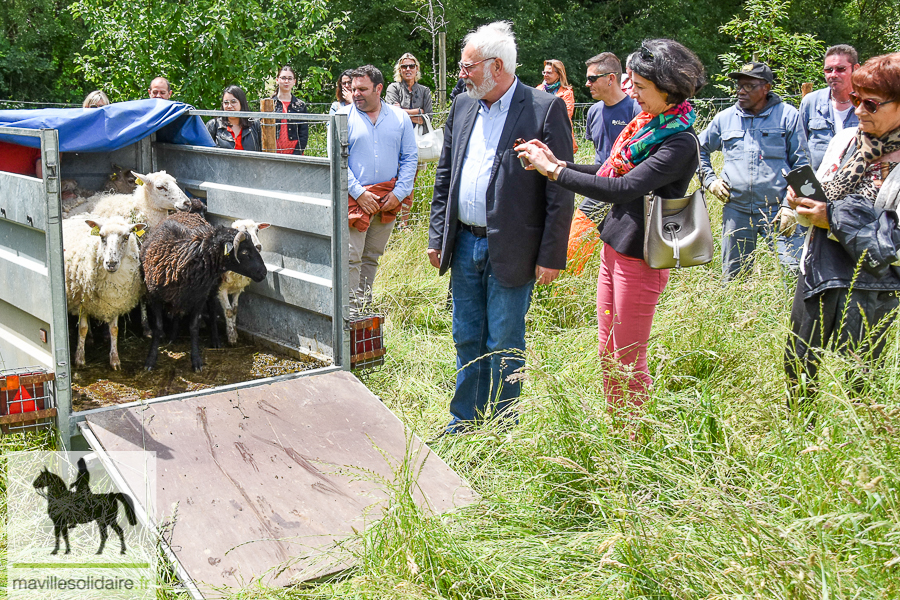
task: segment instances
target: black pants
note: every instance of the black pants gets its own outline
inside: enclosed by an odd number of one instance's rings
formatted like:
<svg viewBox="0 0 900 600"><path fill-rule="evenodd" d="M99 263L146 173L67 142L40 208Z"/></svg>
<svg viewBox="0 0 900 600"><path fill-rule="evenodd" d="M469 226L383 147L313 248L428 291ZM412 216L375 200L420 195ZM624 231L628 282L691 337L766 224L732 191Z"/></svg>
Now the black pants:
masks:
<svg viewBox="0 0 900 600"><path fill-rule="evenodd" d="M844 288L830 289L807 300L804 296L806 288L802 275L798 281L791 313L791 334L786 344L784 364L789 386L789 405L809 399L817 393L816 379L822 348L833 348L845 354L853 354L869 360L874 367L879 362L886 340L885 333L896 316L890 313L897 308L899 291L884 291L850 290ZM853 377L850 382L858 391L861 386L861 378Z"/></svg>

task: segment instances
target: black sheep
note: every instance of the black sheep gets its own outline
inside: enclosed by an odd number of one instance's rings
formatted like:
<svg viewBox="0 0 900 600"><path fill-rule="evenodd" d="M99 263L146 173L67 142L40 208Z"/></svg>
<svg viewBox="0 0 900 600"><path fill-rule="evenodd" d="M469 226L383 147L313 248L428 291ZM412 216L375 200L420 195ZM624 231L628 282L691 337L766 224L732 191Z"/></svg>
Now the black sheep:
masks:
<svg viewBox="0 0 900 600"><path fill-rule="evenodd" d="M191 338L191 360L194 371L201 371L202 361L199 345L199 327L202 308L225 272L230 270L249 277L258 282L265 278L267 271L262 258L246 233L222 226L215 227L196 214L177 213L162 221L151 233L141 247L141 263L148 294L148 301L152 315L152 342L145 366L150 371L156 364L160 340L163 334L163 312L176 316L188 315Z"/></svg>

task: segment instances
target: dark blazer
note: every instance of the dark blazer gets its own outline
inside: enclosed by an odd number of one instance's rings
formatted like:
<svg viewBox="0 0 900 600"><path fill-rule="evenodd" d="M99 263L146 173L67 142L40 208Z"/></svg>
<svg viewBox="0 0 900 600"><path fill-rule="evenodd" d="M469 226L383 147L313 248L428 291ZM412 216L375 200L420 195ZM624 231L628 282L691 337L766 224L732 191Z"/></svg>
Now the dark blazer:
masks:
<svg viewBox="0 0 900 600"><path fill-rule="evenodd" d="M517 138L543 140L558 158L568 161L573 159L572 130L563 100L517 81L516 86L498 146L486 199L488 245L492 269L500 284L511 287L523 285L533 279L536 265L554 269L565 269L568 238L574 206L574 193L560 187L535 171L525 171L512 148ZM429 248L441 250L440 274L445 273L451 264L458 227L460 176L469 139L476 119L479 102L461 93L453 103L444 130L444 146L437 167L430 219Z"/></svg>
<svg viewBox="0 0 900 600"><path fill-rule="evenodd" d="M309 128L308 124L289 121L287 125L288 141L298 140L298 143L294 150L294 154L303 154L307 146L309 134ZM303 114L309 112L304 102L292 94L287 113ZM281 102L277 99L277 93L270 98L274 100L275 112L282 112L282 107ZM276 139L281 126L281 121L276 120Z"/></svg>

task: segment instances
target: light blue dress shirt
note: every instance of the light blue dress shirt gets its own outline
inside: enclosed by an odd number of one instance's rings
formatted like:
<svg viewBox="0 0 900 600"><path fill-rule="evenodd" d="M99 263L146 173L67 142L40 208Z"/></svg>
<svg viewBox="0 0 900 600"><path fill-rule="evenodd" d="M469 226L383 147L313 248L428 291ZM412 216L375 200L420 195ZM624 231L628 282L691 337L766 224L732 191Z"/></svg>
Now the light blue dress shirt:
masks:
<svg viewBox="0 0 900 600"><path fill-rule="evenodd" d="M484 101L479 101L479 108L469 140L463 162L460 180L459 203L459 220L470 225L481 227L486 227L486 195L500 138L507 118L510 104L519 81L517 77L514 82L503 96L488 108Z"/></svg>
<svg viewBox="0 0 900 600"><path fill-rule="evenodd" d="M365 192L365 186L397 179L393 192L397 199L401 201L411 193L418 160L418 152L412 123L407 113L400 109L387 104L382 100L379 116L373 124L367 114L359 110L355 105L343 108L339 112L348 112L349 155L348 160L348 192L355 200Z"/></svg>

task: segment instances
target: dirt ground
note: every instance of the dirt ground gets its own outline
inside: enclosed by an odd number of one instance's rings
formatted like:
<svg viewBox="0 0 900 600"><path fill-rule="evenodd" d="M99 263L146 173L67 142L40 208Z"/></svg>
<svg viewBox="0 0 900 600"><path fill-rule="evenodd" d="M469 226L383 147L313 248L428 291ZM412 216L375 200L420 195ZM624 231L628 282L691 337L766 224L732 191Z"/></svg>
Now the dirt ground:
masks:
<svg viewBox="0 0 900 600"><path fill-rule="evenodd" d="M161 343L157 365L153 371L145 371L144 364L151 341L140 336L140 327L130 329L120 326L119 338L120 370L114 372L109 365L109 344L105 325L95 325L86 347L86 367L74 369L72 385L73 391L73 410L78 411L147 399L308 370L325 366L325 363L313 360L307 362L248 343L245 337L240 338L237 345L216 349L204 347L209 342L205 331L200 331L204 365L200 374L191 369L189 336L185 333L174 343ZM72 341L71 355L74 359L77 330L71 327L69 336Z"/></svg>

